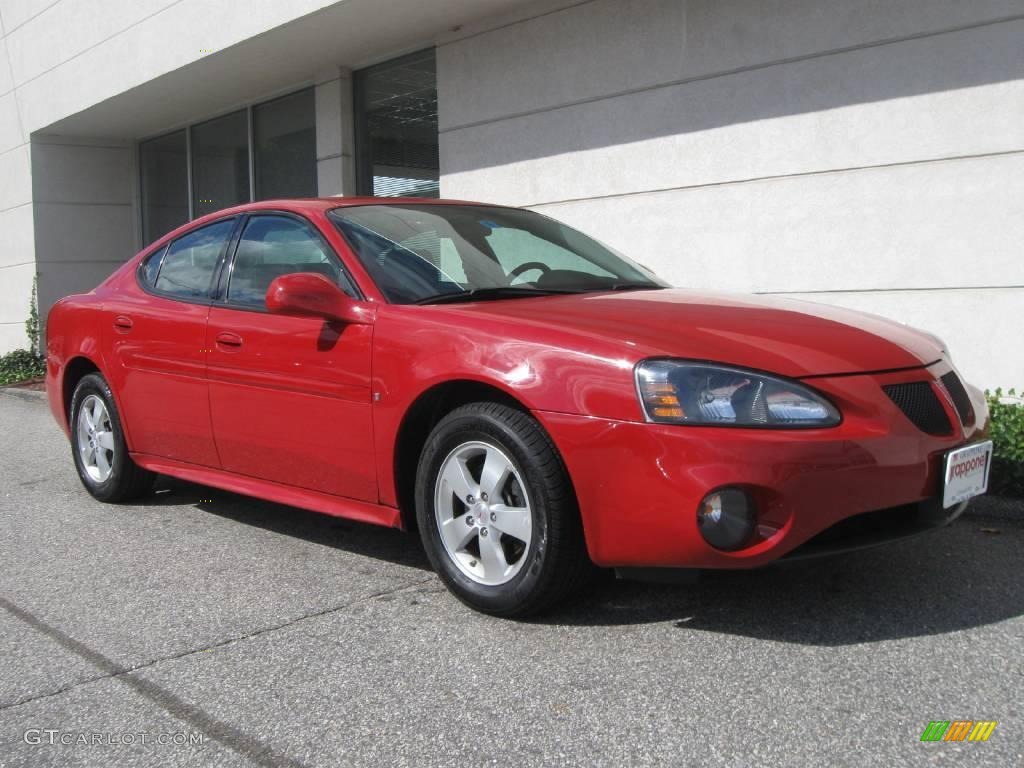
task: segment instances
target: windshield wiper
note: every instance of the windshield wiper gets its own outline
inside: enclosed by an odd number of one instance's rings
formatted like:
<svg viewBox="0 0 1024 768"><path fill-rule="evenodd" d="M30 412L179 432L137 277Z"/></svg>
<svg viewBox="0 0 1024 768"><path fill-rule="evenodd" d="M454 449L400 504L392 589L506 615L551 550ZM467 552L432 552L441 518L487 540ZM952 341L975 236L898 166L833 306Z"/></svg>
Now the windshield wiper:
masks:
<svg viewBox="0 0 1024 768"><path fill-rule="evenodd" d="M617 282L607 286L596 290L624 291L631 290L660 290L665 288L665 286L646 282Z"/></svg>
<svg viewBox="0 0 1024 768"><path fill-rule="evenodd" d="M492 299L521 298L579 293L575 290L561 289L545 289L520 286L499 286L472 289L453 293L438 294L417 300L413 303L422 305L456 303Z"/></svg>

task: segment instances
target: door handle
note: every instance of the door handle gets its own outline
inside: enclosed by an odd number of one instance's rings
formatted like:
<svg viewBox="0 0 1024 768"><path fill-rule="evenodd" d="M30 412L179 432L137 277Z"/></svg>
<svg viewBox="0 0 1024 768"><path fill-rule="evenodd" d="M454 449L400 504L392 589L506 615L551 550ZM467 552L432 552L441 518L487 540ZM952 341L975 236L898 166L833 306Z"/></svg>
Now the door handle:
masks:
<svg viewBox="0 0 1024 768"><path fill-rule="evenodd" d="M129 332L133 327L133 322L130 317L120 315L114 318L113 325L118 332L125 333Z"/></svg>
<svg viewBox="0 0 1024 768"><path fill-rule="evenodd" d="M215 340L218 345L234 349L236 349L242 346L243 340L239 335L229 332L221 332L216 335Z"/></svg>

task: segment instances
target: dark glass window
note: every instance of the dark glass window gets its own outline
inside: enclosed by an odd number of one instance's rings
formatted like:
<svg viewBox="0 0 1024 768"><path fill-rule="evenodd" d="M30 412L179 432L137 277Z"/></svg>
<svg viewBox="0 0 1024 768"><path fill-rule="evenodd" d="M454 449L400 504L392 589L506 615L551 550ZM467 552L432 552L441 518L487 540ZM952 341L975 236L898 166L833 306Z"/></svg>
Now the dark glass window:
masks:
<svg viewBox="0 0 1024 768"><path fill-rule="evenodd" d="M315 102L314 89L308 89L253 107L255 157L256 199L267 199L293 197L315 197L317 193Z"/></svg>
<svg viewBox="0 0 1024 768"><path fill-rule="evenodd" d="M144 241L149 244L189 220L186 135L184 130L140 143L139 156L141 182L141 197Z"/></svg>
<svg viewBox="0 0 1024 768"><path fill-rule="evenodd" d="M141 274L143 281L148 287L155 287L157 278L161 264L161 259L167 249L166 246L148 255L143 263Z"/></svg>
<svg viewBox="0 0 1024 768"><path fill-rule="evenodd" d="M229 283L227 298L229 302L261 307L265 306L265 297L271 282L277 277L291 273L310 272L324 275L351 295L354 291L328 247L311 226L290 217L269 215L251 217L240 239Z"/></svg>
<svg viewBox="0 0 1024 768"><path fill-rule="evenodd" d="M186 298L204 298L209 296L214 269L230 237L235 224L235 219L226 219L209 225L185 235L171 243L159 269L155 284L156 290Z"/></svg>
<svg viewBox="0 0 1024 768"><path fill-rule="evenodd" d="M664 283L643 268L587 236L552 219L526 210L468 205L384 204L341 207L330 212L330 216L378 287L391 303L409 303L476 291L579 292L665 287Z"/></svg>
<svg viewBox="0 0 1024 768"><path fill-rule="evenodd" d="M242 110L195 126L191 130L192 171L193 177L193 215L197 218L211 212L250 200L248 123L246 111Z"/></svg>
<svg viewBox="0 0 1024 768"><path fill-rule="evenodd" d="M439 197L438 121L435 50L430 49L357 72L355 81L358 185L360 193L378 196L406 196Z"/></svg>

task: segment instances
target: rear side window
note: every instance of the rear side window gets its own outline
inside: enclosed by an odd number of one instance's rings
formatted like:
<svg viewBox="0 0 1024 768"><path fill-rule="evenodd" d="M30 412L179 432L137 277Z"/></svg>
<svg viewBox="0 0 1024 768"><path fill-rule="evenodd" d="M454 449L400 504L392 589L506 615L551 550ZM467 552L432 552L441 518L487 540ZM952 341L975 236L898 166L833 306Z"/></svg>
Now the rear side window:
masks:
<svg viewBox="0 0 1024 768"><path fill-rule="evenodd" d="M214 271L234 228L235 219L228 219L207 226L185 235L171 243L159 267L153 286L157 291L187 299L203 299L209 297ZM143 273L149 278L149 263Z"/></svg>
<svg viewBox="0 0 1024 768"><path fill-rule="evenodd" d="M150 254L145 260L140 275L147 288L154 288L161 264L162 257L166 253L167 245Z"/></svg>
<svg viewBox="0 0 1024 768"><path fill-rule="evenodd" d="M247 224L239 242L230 277L227 294L227 302L261 308L265 306L265 295L274 278L293 273L315 273L323 275L352 296L354 291L335 256L311 226L290 217L274 215L253 216Z"/></svg>

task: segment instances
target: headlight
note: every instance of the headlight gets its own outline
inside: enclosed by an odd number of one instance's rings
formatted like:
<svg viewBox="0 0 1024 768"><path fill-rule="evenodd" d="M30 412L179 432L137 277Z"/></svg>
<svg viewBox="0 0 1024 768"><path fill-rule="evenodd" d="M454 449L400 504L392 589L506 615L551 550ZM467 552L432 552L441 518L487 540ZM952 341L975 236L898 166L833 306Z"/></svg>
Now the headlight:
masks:
<svg viewBox="0 0 1024 768"><path fill-rule="evenodd" d="M645 414L650 421L670 423L713 426L772 427L829 427L840 423L839 411L823 397L799 383L755 372L711 364L671 360L651 360L640 363L636 369L637 388Z"/></svg>

